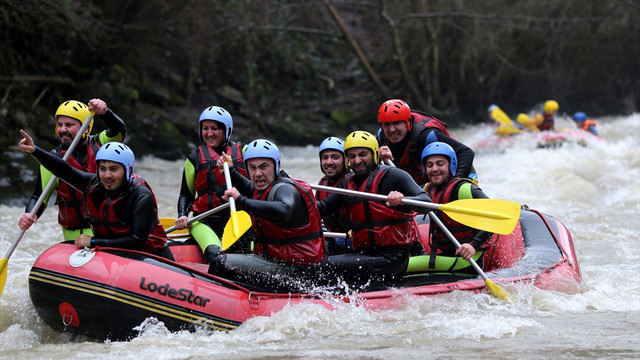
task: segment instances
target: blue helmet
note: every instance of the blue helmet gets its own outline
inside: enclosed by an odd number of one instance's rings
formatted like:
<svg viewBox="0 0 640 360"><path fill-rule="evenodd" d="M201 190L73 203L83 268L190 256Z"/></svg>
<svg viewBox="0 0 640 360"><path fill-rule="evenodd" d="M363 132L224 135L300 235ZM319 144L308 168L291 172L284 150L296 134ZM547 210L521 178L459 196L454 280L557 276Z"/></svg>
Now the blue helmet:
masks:
<svg viewBox="0 0 640 360"><path fill-rule="evenodd" d="M319 155L321 155L324 150L330 149L338 151L341 153L345 152L344 151L344 141L341 139L337 137L329 137L322 141L322 142L319 147Z"/></svg>
<svg viewBox="0 0 640 360"><path fill-rule="evenodd" d="M204 120L209 120L216 121L222 123L225 127L225 140L229 141L232 132L233 126L233 121L231 116L228 111L221 107L217 106L210 106L203 111L200 116L199 121L199 137L202 142L203 140L202 131L202 127L201 122Z"/></svg>
<svg viewBox="0 0 640 360"><path fill-rule="evenodd" d="M423 176L427 177L425 162L428 156L435 155L441 155L445 156L449 158L450 166L450 176L455 176L457 168L457 157L453 148L449 145L445 143L441 142L432 142L427 145L424 149L421 156L421 161Z"/></svg>
<svg viewBox="0 0 640 360"><path fill-rule="evenodd" d="M244 151L243 156L245 164L245 168L247 168L247 160L255 158L269 158L274 160L276 177L280 171L280 162L281 158L279 150L277 146L272 142L268 140L262 139L257 139L250 142L243 150Z"/></svg>
<svg viewBox="0 0 640 360"><path fill-rule="evenodd" d="M573 115L573 119L576 121L586 121L587 118L585 113L583 112L577 112Z"/></svg>
<svg viewBox="0 0 640 360"><path fill-rule="evenodd" d="M135 156L131 149L125 144L117 142L109 142L99 148L95 159L96 163L101 160L113 161L122 164L125 169L125 176L127 181L130 181L132 176L135 164Z"/></svg>

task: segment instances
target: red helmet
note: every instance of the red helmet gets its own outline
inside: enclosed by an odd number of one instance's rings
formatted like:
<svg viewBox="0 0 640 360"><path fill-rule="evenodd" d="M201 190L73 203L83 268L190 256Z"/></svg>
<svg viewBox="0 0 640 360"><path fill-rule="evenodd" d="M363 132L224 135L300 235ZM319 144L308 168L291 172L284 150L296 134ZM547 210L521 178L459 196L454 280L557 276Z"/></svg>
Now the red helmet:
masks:
<svg viewBox="0 0 640 360"><path fill-rule="evenodd" d="M408 130L411 131L411 110L407 103L402 100L398 99L394 99L384 102L379 108L377 117L379 123L402 121L406 123Z"/></svg>

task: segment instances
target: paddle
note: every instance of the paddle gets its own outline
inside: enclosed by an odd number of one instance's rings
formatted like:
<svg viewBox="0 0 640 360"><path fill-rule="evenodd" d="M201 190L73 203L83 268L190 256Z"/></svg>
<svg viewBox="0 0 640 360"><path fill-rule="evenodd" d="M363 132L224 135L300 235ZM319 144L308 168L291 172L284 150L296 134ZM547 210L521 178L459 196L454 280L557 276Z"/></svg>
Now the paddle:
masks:
<svg viewBox="0 0 640 360"><path fill-rule="evenodd" d="M486 286L491 290L492 295L499 299L513 301L514 299L511 295L494 283L486 275L483 271L478 265L472 257L468 261L485 282ZM435 222L452 242L453 242L457 249L461 247L461 245L459 242L446 227L442 222L435 214L434 212L429 212L430 219Z"/></svg>
<svg viewBox="0 0 640 360"><path fill-rule="evenodd" d="M6 281L8 260L25 234L26 230L21 230L3 258L0 261L0 295L1 297ZM64 162L70 157L82 138L84 133L89 126L95 113L94 112L90 112L85 121L76 135L63 157ZM52 176L29 214L33 217L37 213L45 198L47 198L53 189L57 178L56 176Z"/></svg>
<svg viewBox="0 0 640 360"><path fill-rule="evenodd" d="M230 205L230 220L232 225L234 237L239 237L239 230L236 212L235 199L230 196L228 201ZM226 184L227 189L231 189L232 186L229 171L229 166L227 161L223 161L223 167Z"/></svg>
<svg viewBox="0 0 640 360"><path fill-rule="evenodd" d="M496 105L492 105L490 108L490 116L499 123L508 127L509 127L513 128L513 124L512 121L506 113Z"/></svg>
<svg viewBox="0 0 640 360"><path fill-rule="evenodd" d="M520 211L520 205L515 202L502 200L488 199L468 199L458 200L445 204L438 204L407 199L403 199L401 203L405 205L441 210L454 220L470 227L495 233L502 234L510 234L513 230L518 222ZM339 193L344 195L357 196L386 202L387 196L378 194L374 194L352 190L318 185L311 185L312 189L323 191Z"/></svg>
<svg viewBox="0 0 640 360"><path fill-rule="evenodd" d="M225 250L235 243L242 235L245 232L251 227L251 219L247 212L241 211L236 211L235 200L233 197L229 197L230 211L230 219L227 223L223 232L222 245L222 249ZM231 189L232 185L230 176L228 163L225 161L223 164L224 173L226 182L227 189Z"/></svg>
<svg viewBox="0 0 640 360"><path fill-rule="evenodd" d="M195 216L187 220L187 225L189 225L196 221L213 214L221 211L230 207L230 203L226 203L219 206L202 213ZM168 234L178 229L174 226L170 227L165 229L165 232ZM176 219L172 219L170 220L174 220Z"/></svg>

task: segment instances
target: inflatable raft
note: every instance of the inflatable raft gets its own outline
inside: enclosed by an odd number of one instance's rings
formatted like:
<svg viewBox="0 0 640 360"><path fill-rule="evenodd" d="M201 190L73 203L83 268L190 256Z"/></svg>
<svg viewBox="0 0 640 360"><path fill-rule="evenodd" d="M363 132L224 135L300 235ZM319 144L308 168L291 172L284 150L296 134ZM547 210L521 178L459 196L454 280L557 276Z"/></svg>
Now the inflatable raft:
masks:
<svg viewBox="0 0 640 360"><path fill-rule="evenodd" d="M225 331L233 330L247 320L257 316L268 316L288 306L310 301L332 309L336 298L371 309L389 308L404 294L427 296L455 291L488 292L484 281L476 274L468 273L415 271L408 274L391 287L372 287L353 294L334 294L297 293L271 289L216 277L207 273L208 266L202 263L202 254L198 247L187 241L172 243L173 261L141 252L112 248L97 248L90 250L80 250L71 243L59 243L46 250L35 262L29 274L29 289L32 302L43 319L55 329L84 335L101 340L128 340L138 335L136 328L148 318L157 318L171 331L194 330L204 328ZM484 252L482 261L486 275L496 284L525 283L544 289L567 291L567 284L576 284L582 280L570 232L561 222L552 217L533 210L523 209L515 229L510 235L493 235L490 248ZM420 224L421 236L428 233L428 224Z"/></svg>
<svg viewBox="0 0 640 360"><path fill-rule="evenodd" d="M532 132L525 132L509 136L492 136L483 140L478 142L473 146L474 150L483 151L493 151L502 150L516 144L522 144L536 148L553 148L562 146L564 144L575 144L583 146L587 146L592 141L602 141L601 137L591 134L590 132L579 129L566 129L562 131L546 131L534 133Z"/></svg>

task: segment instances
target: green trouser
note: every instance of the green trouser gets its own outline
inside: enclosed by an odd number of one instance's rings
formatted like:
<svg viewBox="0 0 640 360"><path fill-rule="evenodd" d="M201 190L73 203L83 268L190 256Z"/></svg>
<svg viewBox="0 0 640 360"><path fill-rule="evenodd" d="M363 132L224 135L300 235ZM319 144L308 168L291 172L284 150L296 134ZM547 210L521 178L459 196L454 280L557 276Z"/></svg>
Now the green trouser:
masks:
<svg viewBox="0 0 640 360"><path fill-rule="evenodd" d="M429 266L430 255L419 255L417 256L413 256L409 258L409 263L407 267L407 273L409 273L443 271L457 271L471 266L469 262L458 256L453 257L436 255L435 267L431 268ZM475 255L472 258L476 261L483 255L484 251L477 251Z"/></svg>
<svg viewBox="0 0 640 360"><path fill-rule="evenodd" d="M210 245L216 245L222 247L221 241L218 235L207 225L198 221L194 221L191 225L189 231L191 235L201 248L204 254L205 249Z"/></svg>

